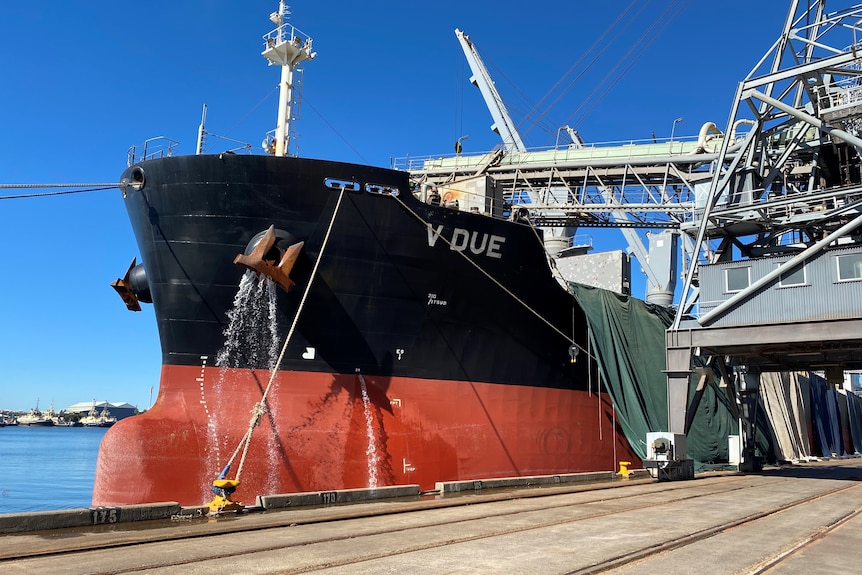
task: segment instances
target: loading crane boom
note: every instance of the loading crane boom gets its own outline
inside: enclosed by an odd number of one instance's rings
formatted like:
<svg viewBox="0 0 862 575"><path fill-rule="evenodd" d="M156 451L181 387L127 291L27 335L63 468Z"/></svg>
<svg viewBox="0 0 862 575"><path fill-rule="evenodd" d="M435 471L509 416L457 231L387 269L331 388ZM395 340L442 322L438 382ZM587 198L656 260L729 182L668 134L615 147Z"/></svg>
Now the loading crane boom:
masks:
<svg viewBox="0 0 862 575"><path fill-rule="evenodd" d="M527 148L516 127L488 71L469 36L457 28L455 32L472 72L470 80L480 91L494 122L490 128L501 137L505 154L516 152L527 152ZM620 224L619 228L627 243L628 252L635 255L648 279L646 299L662 305L671 305L676 282L675 253L662 248L661 255L665 260L669 254L672 261L657 261L659 257L658 253L651 253L644 245L636 230L630 226L631 219L624 210L609 209L614 221ZM612 206L616 201L612 194L606 189L601 191L605 202Z"/></svg>

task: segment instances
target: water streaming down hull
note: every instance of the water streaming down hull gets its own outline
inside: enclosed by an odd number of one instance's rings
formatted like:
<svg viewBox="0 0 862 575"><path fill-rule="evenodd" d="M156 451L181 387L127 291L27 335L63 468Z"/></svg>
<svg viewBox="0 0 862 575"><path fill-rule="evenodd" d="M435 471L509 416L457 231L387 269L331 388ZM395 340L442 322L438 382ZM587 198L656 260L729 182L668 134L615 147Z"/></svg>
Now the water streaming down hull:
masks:
<svg viewBox="0 0 862 575"><path fill-rule="evenodd" d="M374 427L375 421L372 410L367 388L364 377L357 375L361 385L361 394L363 409L366 425L366 434L368 442L366 450L366 455L368 463L368 487L375 488L378 486L378 467L380 463L379 449L376 440Z"/></svg>
<svg viewBox="0 0 862 575"><path fill-rule="evenodd" d="M232 308L227 314L229 322L223 333L225 342L216 359L217 367L235 368L247 365L262 366L268 369L275 369L280 347L276 301L276 286L271 278L248 270L243 274Z"/></svg>
<svg viewBox="0 0 862 575"><path fill-rule="evenodd" d="M576 364L568 356L572 340L586 350L587 330L583 312L552 276L537 231L527 225L422 203L411 194L407 174L378 168L304 159L227 155L162 158L132 166L123 177L144 185L125 188L125 202L146 268L164 355L158 402L143 415L121 421L108 433L100 451L94 495L96 506L167 500L196 505L207 499L208 487L249 426L250 408L259 401L270 377L271 351L216 360L219 350L230 348L230 315L244 271L231 263L255 235L274 225L305 245L290 275L298 288L262 298L267 309L253 322L266 337L260 348L268 351L293 322L344 182L354 182L335 216L331 237L275 379L268 412L255 432L236 499L246 501L262 494L416 483L429 490L438 481L614 469L617 460L635 457L615 426L607 397L590 389L596 367L582 355Z"/></svg>
<svg viewBox="0 0 862 575"><path fill-rule="evenodd" d="M262 366L269 370L276 369L280 346L277 315L276 296L277 287L272 279L264 275L248 270L243 274L231 309L227 314L229 322L223 333L225 342L216 359L216 365L219 369L215 395L220 395L230 369L239 369L245 366ZM224 453L218 440L223 427L220 422L223 409L209 413L207 451L211 463L209 477L215 477L229 460L233 447ZM271 433L266 434L266 456L270 468L277 468L276 452L278 447L275 440L278 436L277 420L266 413L260 424L271 427ZM266 403L267 412L277 411L277 398L270 396ZM205 499L211 488L211 481L205 481L200 487ZM264 488L266 493L275 493L275 484L271 482Z"/></svg>

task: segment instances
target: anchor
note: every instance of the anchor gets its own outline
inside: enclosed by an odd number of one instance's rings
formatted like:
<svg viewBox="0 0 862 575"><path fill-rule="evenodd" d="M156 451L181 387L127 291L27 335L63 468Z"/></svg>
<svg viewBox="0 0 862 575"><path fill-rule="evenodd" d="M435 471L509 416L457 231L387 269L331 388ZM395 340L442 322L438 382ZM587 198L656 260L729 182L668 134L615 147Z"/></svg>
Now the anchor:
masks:
<svg viewBox="0 0 862 575"><path fill-rule="evenodd" d="M123 278L119 278L110 284L120 296L123 300L128 310L133 311L141 311L140 302L152 303L146 277L146 273L142 265L137 265L136 258L133 259Z"/></svg>
<svg viewBox="0 0 862 575"><path fill-rule="evenodd" d="M289 274L295 263L304 244L302 241L293 244L286 248L281 256L280 260L276 263L277 254L281 252L275 244L277 239L273 224L264 234L248 255L240 254L234 259L234 263L263 274L271 278L288 293L295 284L290 278ZM273 254L273 247L277 248Z"/></svg>

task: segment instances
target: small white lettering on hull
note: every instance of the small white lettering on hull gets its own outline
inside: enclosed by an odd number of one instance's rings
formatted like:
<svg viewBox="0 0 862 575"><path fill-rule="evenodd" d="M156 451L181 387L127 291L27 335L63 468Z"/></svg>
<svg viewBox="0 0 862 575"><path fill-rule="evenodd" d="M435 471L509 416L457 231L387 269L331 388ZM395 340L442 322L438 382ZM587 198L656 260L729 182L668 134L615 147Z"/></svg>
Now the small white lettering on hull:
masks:
<svg viewBox="0 0 862 575"><path fill-rule="evenodd" d="M444 306L448 305L447 300L438 299L437 294L435 293L428 293L428 305L433 305Z"/></svg>
<svg viewBox="0 0 862 575"><path fill-rule="evenodd" d="M477 255L484 255L491 258L502 259L501 249L507 238L502 236L457 228L452 229L451 235L447 238L451 250L458 251L468 251ZM442 236L445 229L443 225L435 227L427 223L428 241L429 247L434 247L438 240Z"/></svg>

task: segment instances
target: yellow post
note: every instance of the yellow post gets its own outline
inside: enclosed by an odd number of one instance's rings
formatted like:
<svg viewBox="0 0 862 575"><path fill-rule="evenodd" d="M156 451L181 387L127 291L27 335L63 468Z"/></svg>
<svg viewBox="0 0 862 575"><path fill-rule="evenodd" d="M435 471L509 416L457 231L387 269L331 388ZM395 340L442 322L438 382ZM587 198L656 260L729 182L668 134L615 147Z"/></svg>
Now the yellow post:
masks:
<svg viewBox="0 0 862 575"><path fill-rule="evenodd" d="M628 461L619 461L619 470L618 475L624 478L628 478L630 473L628 467L632 463Z"/></svg>
<svg viewBox="0 0 862 575"><path fill-rule="evenodd" d="M210 509L210 513L217 514L226 511L241 511L245 508L241 503L231 500L230 495L235 491L239 484L237 480L218 479L213 482L213 490L216 496L213 500L206 504Z"/></svg>

